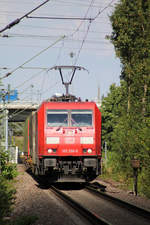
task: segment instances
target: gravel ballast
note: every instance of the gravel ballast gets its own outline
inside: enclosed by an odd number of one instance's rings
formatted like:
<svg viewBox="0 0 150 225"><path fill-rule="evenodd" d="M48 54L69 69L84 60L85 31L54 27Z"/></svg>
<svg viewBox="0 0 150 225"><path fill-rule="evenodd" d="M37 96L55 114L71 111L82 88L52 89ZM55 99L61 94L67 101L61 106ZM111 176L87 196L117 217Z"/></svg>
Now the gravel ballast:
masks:
<svg viewBox="0 0 150 225"><path fill-rule="evenodd" d="M77 225L81 224L81 225L85 224L73 211L66 206L64 205L62 201L58 200L48 189L42 189L38 184L32 177L32 176L27 173L23 164L19 164L18 167L19 176L17 176L16 189L16 198L14 208L11 215L11 220L15 220L17 218L21 216L37 216L38 218L36 222L32 225L59 225L57 224L66 225L70 225L74 224Z"/></svg>
<svg viewBox="0 0 150 225"><path fill-rule="evenodd" d="M32 225L55 225L59 224L63 225L81 224L79 225L85 224L70 208L64 205L62 201L58 200L59 199L47 189L42 189L38 184L32 177L32 176L27 173L23 164L18 164L18 170L19 174L16 179L16 198L14 208L11 215L11 220L14 220L20 216L24 216L28 215L37 216L38 218L36 222ZM138 196L135 196L126 191L118 189L112 184L97 180L95 181L107 186L106 190L108 195L109 194L135 205L150 211L150 199Z"/></svg>
<svg viewBox="0 0 150 225"><path fill-rule="evenodd" d="M138 207L140 207L150 212L150 199L146 198L147 197L142 197L138 195L136 196L133 191L126 191L118 188L118 183L113 181L109 182L103 181L102 180L98 178L97 180L96 178L96 182L98 182L103 185L106 186L106 193L112 196L120 199L134 205Z"/></svg>

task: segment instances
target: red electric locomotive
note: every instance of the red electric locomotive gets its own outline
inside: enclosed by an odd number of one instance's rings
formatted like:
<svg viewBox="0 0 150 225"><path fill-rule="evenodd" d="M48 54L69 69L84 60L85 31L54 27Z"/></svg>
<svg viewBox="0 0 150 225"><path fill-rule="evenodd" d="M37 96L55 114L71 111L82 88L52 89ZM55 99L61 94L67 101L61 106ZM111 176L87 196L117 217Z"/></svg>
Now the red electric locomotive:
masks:
<svg viewBox="0 0 150 225"><path fill-rule="evenodd" d="M60 97L55 97L47 101L43 102L37 111L32 113L26 122L26 128L25 143L26 151L31 160L32 168L33 173L40 175L48 175L51 181L90 181L100 174L101 156L101 114L98 108L94 102L83 102L71 95L68 94Z"/></svg>

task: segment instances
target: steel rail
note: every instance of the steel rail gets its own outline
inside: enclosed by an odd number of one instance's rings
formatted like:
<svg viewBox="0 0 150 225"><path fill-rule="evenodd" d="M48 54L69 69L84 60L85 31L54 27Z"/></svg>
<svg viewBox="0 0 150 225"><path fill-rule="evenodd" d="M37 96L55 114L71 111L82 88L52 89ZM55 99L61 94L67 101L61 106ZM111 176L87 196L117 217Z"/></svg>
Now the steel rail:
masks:
<svg viewBox="0 0 150 225"><path fill-rule="evenodd" d="M74 209L81 215L91 223L91 224L96 225L111 225L111 224L102 218L101 218L95 214L85 208L77 202L71 198L67 195L62 192L53 186L51 186L50 189L52 192L68 204Z"/></svg>
<svg viewBox="0 0 150 225"><path fill-rule="evenodd" d="M106 200L109 201L110 201L115 204L121 207L133 212L133 213L137 215L145 218L149 220L150 218L150 213L149 211L144 209L131 204L120 199L114 197L103 192L104 191L97 190L97 188L91 185L89 187L89 185L85 187L85 191L86 190L94 194L99 197L101 197Z"/></svg>

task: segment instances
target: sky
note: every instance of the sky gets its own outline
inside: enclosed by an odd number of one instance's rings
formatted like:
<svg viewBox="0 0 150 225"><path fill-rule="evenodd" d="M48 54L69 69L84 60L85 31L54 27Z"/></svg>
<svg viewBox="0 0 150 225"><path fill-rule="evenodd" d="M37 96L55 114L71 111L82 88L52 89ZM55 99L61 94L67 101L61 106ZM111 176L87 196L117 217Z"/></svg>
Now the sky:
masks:
<svg viewBox="0 0 150 225"><path fill-rule="evenodd" d="M7 88L9 83L12 89L17 89L19 94L19 99L23 101L41 101L50 97L56 93L65 93L65 89L61 82L60 76L58 71L50 68L55 66L66 65L74 65L83 67L87 70L76 71L75 77L69 90L71 94L73 94L84 99L94 100L98 94L98 86L100 89L100 95L106 96L112 83L119 85L119 78L121 69L120 60L116 58L113 45L104 37L111 34L112 30L109 16L111 15L118 0L88 0L84 1L80 0L51 0L31 14L30 16L43 18L24 18L17 24L10 29L8 29L1 33L0 40L0 79L9 72L13 73L6 78L2 79L3 88ZM45 1L43 0L0 0L0 30L16 19L21 17ZM64 78L67 82L71 75L72 70L63 70ZM63 19L64 17L73 18L96 18L93 20L79 20ZM47 19L42 17L54 17L59 19ZM23 64L23 68L19 67Z"/></svg>

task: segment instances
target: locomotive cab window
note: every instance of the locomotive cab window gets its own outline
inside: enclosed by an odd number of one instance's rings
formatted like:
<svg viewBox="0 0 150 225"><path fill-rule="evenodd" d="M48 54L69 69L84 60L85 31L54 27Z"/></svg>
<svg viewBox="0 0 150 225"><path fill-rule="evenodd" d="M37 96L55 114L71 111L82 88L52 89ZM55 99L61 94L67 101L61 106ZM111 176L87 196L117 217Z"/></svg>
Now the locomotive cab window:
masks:
<svg viewBox="0 0 150 225"><path fill-rule="evenodd" d="M72 126L77 127L82 127L80 126L85 127L83 126L87 127L91 127L92 125L92 110L72 110L71 113L71 122Z"/></svg>
<svg viewBox="0 0 150 225"><path fill-rule="evenodd" d="M47 125L50 127L56 127L61 126L65 127L68 126L68 111L66 110L47 110Z"/></svg>

